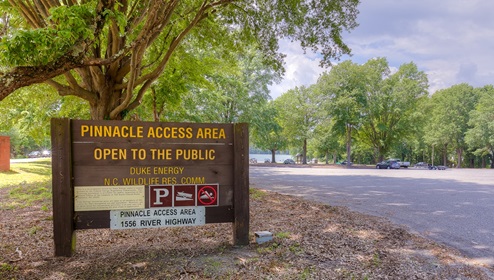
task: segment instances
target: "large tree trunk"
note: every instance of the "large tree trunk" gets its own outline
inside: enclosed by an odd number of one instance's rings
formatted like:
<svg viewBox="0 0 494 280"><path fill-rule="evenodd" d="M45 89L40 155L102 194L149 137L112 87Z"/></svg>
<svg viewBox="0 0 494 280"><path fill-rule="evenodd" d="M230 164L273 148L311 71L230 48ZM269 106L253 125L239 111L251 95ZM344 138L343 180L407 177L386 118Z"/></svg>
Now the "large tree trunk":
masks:
<svg viewBox="0 0 494 280"><path fill-rule="evenodd" d="M351 125L347 125L346 145L347 159L347 167L350 166L351 158L351 144L352 138L351 140L352 131L352 127Z"/></svg>
<svg viewBox="0 0 494 280"><path fill-rule="evenodd" d="M275 159L275 155L276 151L277 150L273 149L271 151L271 163L276 163Z"/></svg>
<svg viewBox="0 0 494 280"><path fill-rule="evenodd" d="M459 148L457 149L457 153L458 161L457 168L461 168L462 160L462 155L463 149Z"/></svg>
<svg viewBox="0 0 494 280"><path fill-rule="evenodd" d="M303 155L302 164L307 164L307 138L304 138L303 147Z"/></svg>
<svg viewBox="0 0 494 280"><path fill-rule="evenodd" d="M98 100L95 105L90 103L90 108L91 118L94 120L106 120L110 119L119 120L123 119L127 110L124 110L115 116L111 118L111 112L121 104L123 92L122 90L112 90L113 86L100 86L98 89L99 92L96 95L98 96Z"/></svg>

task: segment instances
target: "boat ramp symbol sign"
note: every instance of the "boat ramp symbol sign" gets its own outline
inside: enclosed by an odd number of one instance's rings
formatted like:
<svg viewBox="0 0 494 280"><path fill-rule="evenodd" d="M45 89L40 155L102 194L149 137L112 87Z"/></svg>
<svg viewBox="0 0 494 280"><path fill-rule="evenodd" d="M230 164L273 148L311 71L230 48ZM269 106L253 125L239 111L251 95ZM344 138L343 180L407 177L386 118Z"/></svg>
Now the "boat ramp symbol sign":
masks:
<svg viewBox="0 0 494 280"><path fill-rule="evenodd" d="M219 184L204 184L202 185L155 185L149 187L149 207L169 207L192 206L218 206Z"/></svg>
<svg viewBox="0 0 494 280"><path fill-rule="evenodd" d="M194 185L175 185L174 188L174 206L196 206L196 186Z"/></svg>
<svg viewBox="0 0 494 280"><path fill-rule="evenodd" d="M193 201L194 199L192 198L193 194L191 193L181 192L177 192L176 198L175 196L176 201Z"/></svg>

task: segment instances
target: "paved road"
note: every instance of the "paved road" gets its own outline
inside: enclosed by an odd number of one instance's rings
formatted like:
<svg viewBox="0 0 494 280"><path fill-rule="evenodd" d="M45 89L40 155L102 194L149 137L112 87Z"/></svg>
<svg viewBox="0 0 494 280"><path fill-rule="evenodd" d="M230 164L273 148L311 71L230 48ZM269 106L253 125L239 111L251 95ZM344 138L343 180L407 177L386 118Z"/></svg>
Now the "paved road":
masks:
<svg viewBox="0 0 494 280"><path fill-rule="evenodd" d="M250 182L253 187L299 196L333 205L346 206L353 210L387 218L395 223L408 226L411 231L458 249L471 259L494 266L494 170L450 169L445 171L418 169L413 168L396 170L306 168L250 166Z"/></svg>

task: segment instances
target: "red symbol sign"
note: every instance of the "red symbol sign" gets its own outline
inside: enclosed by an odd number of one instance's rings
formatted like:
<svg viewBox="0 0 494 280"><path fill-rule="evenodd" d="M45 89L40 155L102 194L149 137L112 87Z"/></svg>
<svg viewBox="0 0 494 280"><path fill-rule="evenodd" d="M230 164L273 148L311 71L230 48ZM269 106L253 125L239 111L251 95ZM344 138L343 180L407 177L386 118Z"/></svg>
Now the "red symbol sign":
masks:
<svg viewBox="0 0 494 280"><path fill-rule="evenodd" d="M198 185L197 202L198 206L218 206L218 185Z"/></svg>

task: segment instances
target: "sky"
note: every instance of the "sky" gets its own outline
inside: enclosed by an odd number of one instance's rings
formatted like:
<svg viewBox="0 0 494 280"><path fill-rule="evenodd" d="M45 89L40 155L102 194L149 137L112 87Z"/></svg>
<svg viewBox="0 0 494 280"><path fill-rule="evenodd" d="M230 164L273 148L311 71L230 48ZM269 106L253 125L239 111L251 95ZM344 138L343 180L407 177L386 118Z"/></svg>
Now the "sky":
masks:
<svg viewBox="0 0 494 280"><path fill-rule="evenodd" d="M386 57L392 70L405 63L413 62L428 75L430 93L462 83L467 83L475 87L479 87L489 84L494 84L494 1L490 0L362 0L359 6L358 27L350 32L344 32L344 41L352 50L352 56L344 56L336 63L347 60L362 64L373 58ZM297 43L280 41L280 51L288 56L284 59L286 71L284 78L280 83L270 86L271 97L275 99L283 93L298 86L315 84L321 73L331 69L319 67L319 55L309 51L305 54Z"/></svg>

